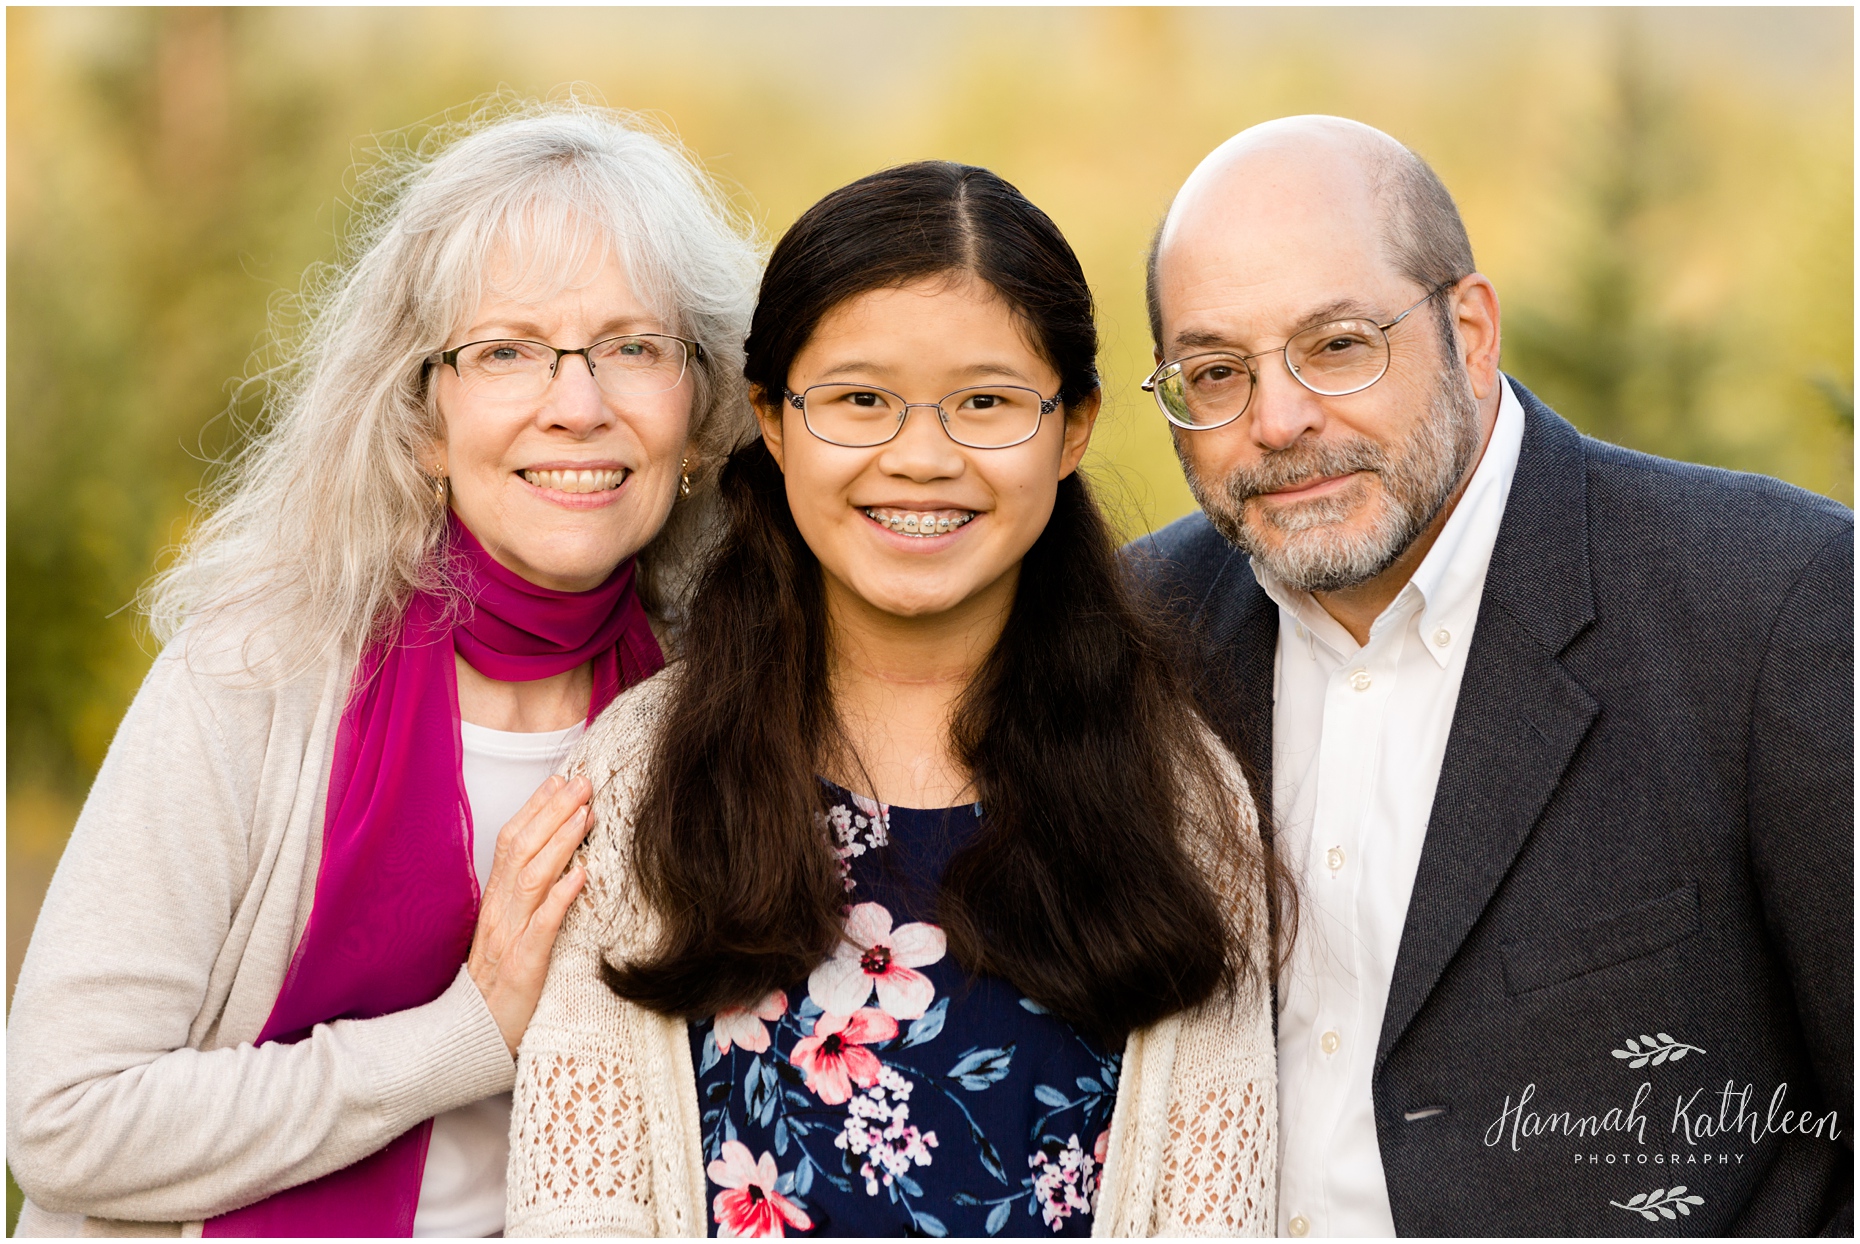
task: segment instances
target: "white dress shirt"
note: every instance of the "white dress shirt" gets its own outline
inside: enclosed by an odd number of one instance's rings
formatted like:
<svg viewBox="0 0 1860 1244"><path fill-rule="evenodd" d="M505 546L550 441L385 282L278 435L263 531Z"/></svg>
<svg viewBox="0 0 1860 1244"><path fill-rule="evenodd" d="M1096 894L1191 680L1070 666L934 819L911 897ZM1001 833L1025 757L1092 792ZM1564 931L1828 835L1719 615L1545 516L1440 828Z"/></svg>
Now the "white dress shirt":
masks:
<svg viewBox="0 0 1860 1244"><path fill-rule="evenodd" d="M1495 429L1469 486L1414 576L1373 624L1363 647L1307 593L1288 589L1255 562L1255 575L1280 610L1273 726L1273 803L1278 849L1298 879L1301 903L1294 954L1281 993L1278 1038L1281 1123L1279 1231L1290 1236L1393 1236L1394 1228L1374 1117L1371 1074L1396 958L1487 572L1522 444L1523 409L1506 381Z"/></svg>
<svg viewBox="0 0 1860 1244"><path fill-rule="evenodd" d="M505 1180L512 1095L506 1091L435 1116L412 1231L413 1237L483 1237L503 1234L505 1219ZM559 766L585 730L581 723L559 731L535 733L504 732L461 721L463 780L472 815L474 863L481 891L488 883L498 833Z"/></svg>

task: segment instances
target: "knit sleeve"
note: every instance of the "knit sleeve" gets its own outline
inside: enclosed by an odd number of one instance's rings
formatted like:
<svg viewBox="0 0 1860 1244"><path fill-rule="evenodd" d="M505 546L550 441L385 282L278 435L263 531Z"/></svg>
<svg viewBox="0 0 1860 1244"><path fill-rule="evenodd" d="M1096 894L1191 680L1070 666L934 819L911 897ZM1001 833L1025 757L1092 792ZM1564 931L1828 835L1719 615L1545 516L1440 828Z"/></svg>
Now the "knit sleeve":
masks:
<svg viewBox="0 0 1860 1244"><path fill-rule="evenodd" d="M1209 1013L1188 1016L1178 1037L1157 1197L1155 1231L1162 1235L1203 1236L1272 1236L1276 1230L1277 1099L1275 1062L1269 1015L1264 997L1253 1003L1214 1004Z"/></svg>
<svg viewBox="0 0 1860 1244"><path fill-rule="evenodd" d="M1271 956L1263 870L1260 866L1258 818L1243 774L1224 752L1215 753L1224 789L1218 796L1222 820L1254 854L1207 861L1245 954L1239 985L1232 994L1212 999L1184 1015L1175 1037L1165 1120L1159 1145L1152 1232L1165 1236L1270 1236L1276 1233L1277 1136L1276 1051L1271 1019Z"/></svg>
<svg viewBox="0 0 1860 1244"><path fill-rule="evenodd" d="M545 989L520 1049L512 1112L505 1234L512 1236L655 1235L640 1090L642 1075L637 1052L642 1040L637 1009L618 999L600 978L601 948L593 932L601 922L590 897L577 901L556 944Z"/></svg>
<svg viewBox="0 0 1860 1244"><path fill-rule="evenodd" d="M604 983L602 964L650 944L651 921L632 879L628 841L659 689L648 684L621 698L584 738L569 766L594 782L594 825L578 856L588 883L568 913L553 952L545 988L519 1051L507 1183L507 1236L642 1236L701 1233L703 1219L688 1212L695 1156L695 1100L683 1025L622 1000ZM703 1173L694 1174L700 1198Z"/></svg>
<svg viewBox="0 0 1860 1244"><path fill-rule="evenodd" d="M1238 765L1215 744L1223 784L1221 817L1236 830L1239 843L1254 851L1209 874L1222 878L1222 893L1236 936L1247 951L1240 984L1233 995L1208 1001L1185 1017L1176 1045L1162 1169L1158 1184L1158 1231L1165 1235L1270 1236L1276 1233L1277 1138L1276 1049L1272 1028L1270 975L1273 961L1258 817L1246 780Z"/></svg>

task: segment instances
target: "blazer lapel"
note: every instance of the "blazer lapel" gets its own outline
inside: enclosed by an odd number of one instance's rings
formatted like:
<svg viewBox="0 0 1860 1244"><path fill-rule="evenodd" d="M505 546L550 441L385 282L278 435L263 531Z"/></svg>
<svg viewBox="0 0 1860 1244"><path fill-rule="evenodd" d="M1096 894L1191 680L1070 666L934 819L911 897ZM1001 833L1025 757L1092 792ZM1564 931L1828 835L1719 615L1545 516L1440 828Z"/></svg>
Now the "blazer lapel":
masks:
<svg viewBox="0 0 1860 1244"><path fill-rule="evenodd" d="M1377 1055L1378 1070L1419 1010L1499 886L1599 710L1599 705L1559 662L1559 655L1595 617L1589 565L1585 468L1579 433L1519 386L1526 421L1522 451L1491 562L1393 974Z"/></svg>
<svg viewBox="0 0 1860 1244"><path fill-rule="evenodd" d="M1263 832L1270 834L1272 734L1278 608L1255 581L1247 555L1233 548L1209 587L1192 622L1204 658L1194 677L1194 692L1204 714L1227 745L1242 762L1260 812Z"/></svg>

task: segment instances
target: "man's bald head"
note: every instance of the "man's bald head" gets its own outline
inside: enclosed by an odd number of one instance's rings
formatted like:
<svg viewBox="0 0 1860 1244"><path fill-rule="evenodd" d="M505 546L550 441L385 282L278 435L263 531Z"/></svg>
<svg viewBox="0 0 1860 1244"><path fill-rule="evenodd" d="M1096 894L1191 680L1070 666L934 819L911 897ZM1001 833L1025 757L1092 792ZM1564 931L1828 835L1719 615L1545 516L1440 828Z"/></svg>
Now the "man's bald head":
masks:
<svg viewBox="0 0 1860 1244"><path fill-rule="evenodd" d="M1331 116L1301 116L1272 120L1240 132L1207 156L1184 183L1154 237L1148 256L1146 291L1151 332L1159 350L1164 349L1158 272L1174 237L1219 222L1233 228L1235 206L1241 207L1239 227L1246 228L1251 206L1274 210L1273 214L1307 219L1326 213L1355 219L1378 234L1383 256L1397 272L1427 290L1471 273L1475 267L1469 240L1453 199L1426 161L1385 133L1356 121ZM1258 227L1271 227L1262 212Z"/></svg>

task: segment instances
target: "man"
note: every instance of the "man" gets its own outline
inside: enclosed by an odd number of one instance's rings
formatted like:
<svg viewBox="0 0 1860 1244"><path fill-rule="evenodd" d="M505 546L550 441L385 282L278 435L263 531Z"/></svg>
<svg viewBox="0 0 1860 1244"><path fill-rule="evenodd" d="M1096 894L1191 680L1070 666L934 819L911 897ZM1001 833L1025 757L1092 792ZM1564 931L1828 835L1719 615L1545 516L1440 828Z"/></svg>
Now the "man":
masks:
<svg viewBox="0 0 1860 1244"><path fill-rule="evenodd" d="M1499 370L1500 314L1450 197L1425 162L1379 131L1333 117L1272 121L1230 139L1194 172L1175 200L1152 251L1150 297L1159 368L1150 381L1202 510L1133 548L1144 581L1193 636L1206 711L1251 768L1300 900L1292 958L1279 982L1280 1228L1284 1234L1852 1234L1853 803L1852 512L1773 480L1669 462L1587 439Z"/></svg>

